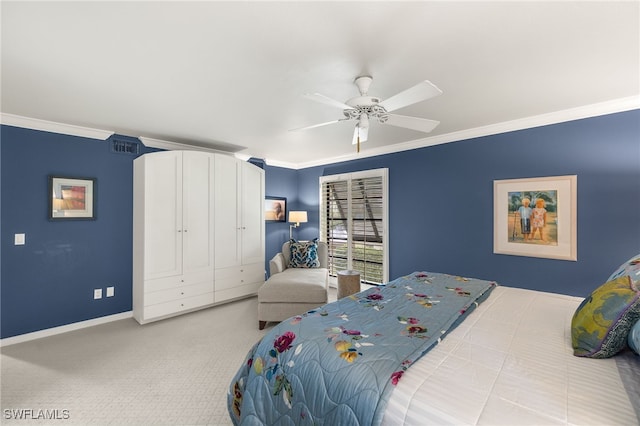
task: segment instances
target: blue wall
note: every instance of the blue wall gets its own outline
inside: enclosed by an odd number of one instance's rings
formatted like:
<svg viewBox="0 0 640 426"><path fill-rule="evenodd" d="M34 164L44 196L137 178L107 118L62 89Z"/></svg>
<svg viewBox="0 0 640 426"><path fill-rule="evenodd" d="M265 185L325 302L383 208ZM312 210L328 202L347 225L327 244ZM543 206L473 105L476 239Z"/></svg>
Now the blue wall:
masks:
<svg viewBox="0 0 640 426"><path fill-rule="evenodd" d="M132 162L135 157L131 155L111 153L109 142L7 126L2 126L0 137L2 206L1 253L1 331L2 338L132 310ZM97 220L90 220L53 222L48 219L48 175L97 178L96 191ZM102 288L104 293L106 286L115 286L115 297L93 300L93 289ZM15 233L26 233L26 245L13 245Z"/></svg>
<svg viewBox="0 0 640 426"><path fill-rule="evenodd" d="M265 196L287 197L286 214L287 218L290 210L299 210L297 171L291 169L269 166L264 166L265 172ZM274 254L280 251L283 243L289 239L289 222L266 222L265 230L266 234L265 250L267 255L265 257L265 269L269 275L269 261ZM297 230L294 230L294 238L298 238Z"/></svg>
<svg viewBox="0 0 640 426"><path fill-rule="evenodd" d="M390 279L418 270L448 273L493 280L505 285L580 296L585 296L605 280L617 266L640 251L640 110L524 130L303 170L299 171L300 199L305 200L306 208L316 212L316 223L307 225L305 238L317 237L318 181L319 176L384 167L389 168L389 227ZM577 174L578 262L493 254L493 180Z"/></svg>
<svg viewBox="0 0 640 426"><path fill-rule="evenodd" d="M634 111L475 139L371 158L299 170L266 166L266 195L288 197L288 209L308 210L310 221L294 231L294 238L309 239L318 236L318 178L323 175L385 167L389 168L390 204L390 279L417 270L435 271L496 280L501 284L583 296L602 282L618 264L640 251L640 111ZM0 307L1 338L8 337L131 310L132 234L132 156L110 153L109 142L11 127L2 125L0 137L1 177ZM572 262L493 254L493 179L578 174L578 262ZM97 177L97 221L50 222L47 218L47 176L51 174ZM289 223L266 223L266 262L289 236ZM93 288L116 287L116 297L93 300ZM14 233L26 233L26 246L13 246Z"/></svg>

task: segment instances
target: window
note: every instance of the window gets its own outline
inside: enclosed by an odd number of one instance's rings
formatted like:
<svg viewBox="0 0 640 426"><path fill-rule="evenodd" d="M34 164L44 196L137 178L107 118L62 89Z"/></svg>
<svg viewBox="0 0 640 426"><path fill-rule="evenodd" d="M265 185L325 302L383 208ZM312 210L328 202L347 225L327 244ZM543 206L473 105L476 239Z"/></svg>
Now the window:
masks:
<svg viewBox="0 0 640 426"><path fill-rule="evenodd" d="M388 213L387 202L388 194L387 183L388 169L377 169L367 171L338 175L324 176L320 178L320 225L321 239L328 244L329 275L336 276L338 271L347 269L359 271L361 280L369 284L381 284L388 281L387 219Z"/></svg>

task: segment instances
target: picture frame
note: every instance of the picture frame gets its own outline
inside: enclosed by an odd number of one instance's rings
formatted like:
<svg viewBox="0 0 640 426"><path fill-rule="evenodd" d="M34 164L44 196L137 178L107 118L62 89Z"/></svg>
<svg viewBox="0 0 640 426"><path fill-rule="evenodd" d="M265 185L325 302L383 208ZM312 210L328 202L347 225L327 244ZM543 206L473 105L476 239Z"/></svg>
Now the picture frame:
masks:
<svg viewBox="0 0 640 426"><path fill-rule="evenodd" d="M287 201L286 197L282 197L266 196L264 201L265 221L270 222L286 222L287 213L286 206Z"/></svg>
<svg viewBox="0 0 640 426"><path fill-rule="evenodd" d="M55 221L64 220L96 220L96 178L76 177L60 176L50 175L48 178L48 214L49 220Z"/></svg>
<svg viewBox="0 0 640 426"><path fill-rule="evenodd" d="M545 258L573 261L577 261L577 175L500 180L494 180L494 254L501 254Z"/></svg>

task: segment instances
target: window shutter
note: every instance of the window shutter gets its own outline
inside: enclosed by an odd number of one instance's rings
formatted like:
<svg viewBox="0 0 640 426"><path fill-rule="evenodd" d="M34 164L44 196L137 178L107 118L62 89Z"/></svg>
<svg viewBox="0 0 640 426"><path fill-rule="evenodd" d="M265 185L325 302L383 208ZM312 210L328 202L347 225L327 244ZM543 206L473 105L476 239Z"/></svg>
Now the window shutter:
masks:
<svg viewBox="0 0 640 426"><path fill-rule="evenodd" d="M387 237L386 233L387 199L387 169L380 169L371 171L354 173L346 175L326 176L321 178L321 238L327 242L329 250L329 274L336 277L338 271L349 269L360 271L361 281L372 284L382 284L388 280L386 255Z"/></svg>
<svg viewBox="0 0 640 426"><path fill-rule="evenodd" d="M371 177L369 178L355 179L351 180L351 209L352 237L351 241L353 269L360 271L361 278L364 282L383 283L383 240L384 236L383 215L383 204L382 177Z"/></svg>
<svg viewBox="0 0 640 426"><path fill-rule="evenodd" d="M336 277L338 271L348 269L348 181L342 181L338 180L323 183L322 188L324 209L321 221L322 234L328 245L329 263L329 274Z"/></svg>

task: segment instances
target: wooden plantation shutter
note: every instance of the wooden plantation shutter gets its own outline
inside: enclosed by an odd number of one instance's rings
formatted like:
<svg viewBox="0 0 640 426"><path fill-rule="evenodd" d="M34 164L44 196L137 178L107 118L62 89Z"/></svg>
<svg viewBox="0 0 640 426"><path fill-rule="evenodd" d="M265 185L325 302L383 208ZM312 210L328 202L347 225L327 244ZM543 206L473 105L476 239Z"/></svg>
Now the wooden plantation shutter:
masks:
<svg viewBox="0 0 640 426"><path fill-rule="evenodd" d="M361 281L372 284L381 284L388 281L387 226L387 169L378 169L369 171L321 177L321 239L329 244L329 274L335 276L338 271L348 269L360 271Z"/></svg>
<svg viewBox="0 0 640 426"><path fill-rule="evenodd" d="M351 225L352 230L351 249L352 269L359 271L364 282L380 284L384 282L383 247L384 228L383 213L383 180L381 176L356 179L351 180Z"/></svg>
<svg viewBox="0 0 640 426"><path fill-rule="evenodd" d="M330 275L336 276L338 271L349 269L348 231L349 227L349 189L347 180L337 180L324 183L323 186L324 200L326 207L323 208L324 216L321 213L321 223L322 235L328 246L329 260L328 265Z"/></svg>

